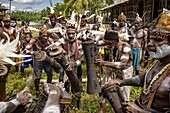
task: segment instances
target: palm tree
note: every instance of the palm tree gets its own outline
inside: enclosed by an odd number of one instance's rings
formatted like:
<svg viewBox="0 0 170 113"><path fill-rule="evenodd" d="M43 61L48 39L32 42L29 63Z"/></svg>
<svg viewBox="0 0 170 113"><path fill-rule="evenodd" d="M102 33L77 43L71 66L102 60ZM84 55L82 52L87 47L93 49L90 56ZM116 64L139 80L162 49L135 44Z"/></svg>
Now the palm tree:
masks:
<svg viewBox="0 0 170 113"><path fill-rule="evenodd" d="M0 2L0 8L2 8L2 4Z"/></svg>
<svg viewBox="0 0 170 113"><path fill-rule="evenodd" d="M55 13L57 16L59 13L60 12L64 13L65 5L64 3L59 3L55 4L55 9L54 7Z"/></svg>
<svg viewBox="0 0 170 113"><path fill-rule="evenodd" d="M6 7L1 4L3 3L0 3L0 8L4 8Z"/></svg>
<svg viewBox="0 0 170 113"><path fill-rule="evenodd" d="M65 11L66 16L68 14L73 10L74 10L79 13L81 14L86 10L90 10L91 13L95 13L96 10L100 8L103 4L103 0L64 0L64 3L66 7L64 13Z"/></svg>
<svg viewBox="0 0 170 113"><path fill-rule="evenodd" d="M114 4L114 0L105 0L105 3L108 5Z"/></svg>

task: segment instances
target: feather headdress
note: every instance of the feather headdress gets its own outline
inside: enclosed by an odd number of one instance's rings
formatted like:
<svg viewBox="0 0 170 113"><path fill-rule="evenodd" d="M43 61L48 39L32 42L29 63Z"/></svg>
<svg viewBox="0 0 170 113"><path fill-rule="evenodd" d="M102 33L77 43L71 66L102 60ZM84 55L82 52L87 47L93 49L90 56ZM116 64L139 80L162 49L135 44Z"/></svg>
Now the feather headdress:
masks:
<svg viewBox="0 0 170 113"><path fill-rule="evenodd" d="M158 17L151 27L150 28L150 35L152 36L156 36L157 37L158 36L164 38L162 39L168 38L169 40L170 36L170 11L166 9L163 9L163 11Z"/></svg>
<svg viewBox="0 0 170 113"><path fill-rule="evenodd" d="M0 42L0 62L5 62L13 65L17 64L10 58L14 57L12 58L16 57L20 58L21 57L30 57L30 55L20 55L15 53L16 51L17 46L19 41L19 32L17 35L16 39L11 42L9 40L10 39L7 33L3 32L6 36L8 40L7 41L8 42L4 43L5 41L3 38Z"/></svg>
<svg viewBox="0 0 170 113"><path fill-rule="evenodd" d="M123 12L121 12L121 13L118 17L118 21L122 20L125 21L126 21L127 17L125 16Z"/></svg>
<svg viewBox="0 0 170 113"><path fill-rule="evenodd" d="M76 27L77 25L77 23L75 17L76 13L73 11L72 10L72 14L69 21L68 19L67 22L67 26L72 26Z"/></svg>
<svg viewBox="0 0 170 113"><path fill-rule="evenodd" d="M134 23L142 23L142 19L139 15L139 14L133 11L136 15L136 17L134 21Z"/></svg>
<svg viewBox="0 0 170 113"><path fill-rule="evenodd" d="M53 7L52 0L49 0L50 4L50 14L54 14L54 12L55 12Z"/></svg>
<svg viewBox="0 0 170 113"><path fill-rule="evenodd" d="M155 24L155 28L157 28L159 32L165 32L170 33L170 10L164 9L163 8L163 12L159 15L156 23ZM166 36L170 37L170 35L165 36L168 37Z"/></svg>

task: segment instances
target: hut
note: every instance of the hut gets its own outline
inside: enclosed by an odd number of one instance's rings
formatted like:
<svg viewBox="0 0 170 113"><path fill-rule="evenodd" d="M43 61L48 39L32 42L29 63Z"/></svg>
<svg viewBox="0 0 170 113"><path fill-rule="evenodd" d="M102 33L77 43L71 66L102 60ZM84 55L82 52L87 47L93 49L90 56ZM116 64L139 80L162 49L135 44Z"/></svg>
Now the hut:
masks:
<svg viewBox="0 0 170 113"><path fill-rule="evenodd" d="M163 8L170 9L170 0L122 0L109 6L105 7L99 10L103 13L102 14L110 13L111 20L113 20L113 19L118 17L118 16L122 11L127 17L127 21L128 21L132 22L136 16L135 12L139 14L143 19L144 23L149 23L151 22L162 12Z"/></svg>

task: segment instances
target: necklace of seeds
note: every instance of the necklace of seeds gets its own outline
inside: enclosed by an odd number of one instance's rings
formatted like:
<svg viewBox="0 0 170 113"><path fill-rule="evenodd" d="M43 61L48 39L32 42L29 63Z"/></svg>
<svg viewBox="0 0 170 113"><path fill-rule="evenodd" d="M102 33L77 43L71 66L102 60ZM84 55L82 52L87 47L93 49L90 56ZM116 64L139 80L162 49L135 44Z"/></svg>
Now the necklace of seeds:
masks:
<svg viewBox="0 0 170 113"><path fill-rule="evenodd" d="M149 93L153 84L159 77L159 75L161 75L170 65L170 63L163 67L163 69L155 76L154 77L151 81L148 87L146 88L147 85L146 84L147 79L146 81L148 73L153 67L154 67L157 62L158 64L158 61L154 62L154 63L151 67L147 72L145 76L144 87L143 93L146 95Z"/></svg>

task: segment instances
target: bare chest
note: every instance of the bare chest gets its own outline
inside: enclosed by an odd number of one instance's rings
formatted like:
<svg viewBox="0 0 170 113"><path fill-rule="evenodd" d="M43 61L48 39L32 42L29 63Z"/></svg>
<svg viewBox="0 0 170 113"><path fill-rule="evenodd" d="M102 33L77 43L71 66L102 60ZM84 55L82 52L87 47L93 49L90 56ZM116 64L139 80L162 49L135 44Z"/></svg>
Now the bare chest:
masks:
<svg viewBox="0 0 170 113"><path fill-rule="evenodd" d="M125 27L123 27L119 29L120 35L122 33L126 33L127 32L127 28Z"/></svg>
<svg viewBox="0 0 170 113"><path fill-rule="evenodd" d="M4 32L5 30L6 34L7 32L10 38L10 41L13 41L15 38L14 33L14 29L10 28L8 29L4 28Z"/></svg>
<svg viewBox="0 0 170 113"><path fill-rule="evenodd" d="M143 39L144 35L143 31L141 30L139 31L137 31L136 34L136 38L139 40Z"/></svg>
<svg viewBox="0 0 170 113"><path fill-rule="evenodd" d="M161 84L158 88L156 94L158 97L163 98L168 98L169 97L170 89L170 75L164 79Z"/></svg>
<svg viewBox="0 0 170 113"><path fill-rule="evenodd" d="M161 98L167 98L169 97L170 89L170 74L166 75L165 74L167 70L164 68L158 65L159 66L155 66L147 75L146 79L146 83L145 85L147 86L148 90L150 86L150 91L152 91L156 90L156 95ZM165 76L163 79L164 74Z"/></svg>
<svg viewBox="0 0 170 113"><path fill-rule="evenodd" d="M35 44L38 49L43 49L51 44L48 40L45 42L40 41L38 40Z"/></svg>

